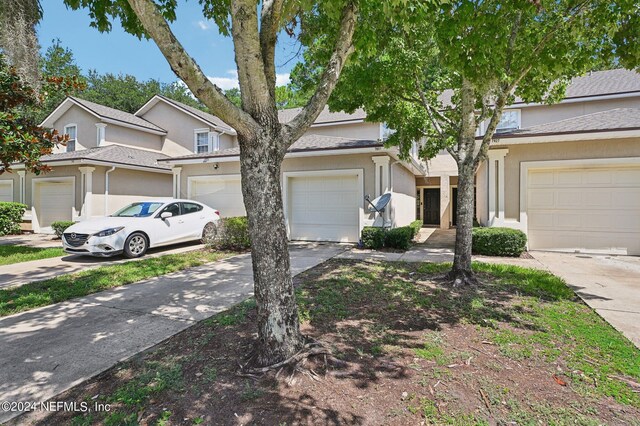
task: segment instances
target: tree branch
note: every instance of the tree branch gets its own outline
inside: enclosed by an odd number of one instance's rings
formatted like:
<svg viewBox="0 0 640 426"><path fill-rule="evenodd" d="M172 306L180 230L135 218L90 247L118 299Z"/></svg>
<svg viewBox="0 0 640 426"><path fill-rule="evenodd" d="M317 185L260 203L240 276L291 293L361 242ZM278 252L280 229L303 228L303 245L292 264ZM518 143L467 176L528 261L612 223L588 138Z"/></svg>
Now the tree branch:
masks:
<svg viewBox="0 0 640 426"><path fill-rule="evenodd" d="M269 125L278 124L275 102L270 92L265 71L258 24L257 8L255 0L231 0L232 35L243 109L262 125Z"/></svg>
<svg viewBox="0 0 640 426"><path fill-rule="evenodd" d="M314 121L322 111L337 83L342 70L349 56L353 51L353 47L352 40L356 25L358 14L358 8L355 0L350 0L343 9L339 34L337 39L330 59L322 75L316 91L307 104L290 122L284 125L285 131L288 135L289 145L299 138Z"/></svg>
<svg viewBox="0 0 640 426"><path fill-rule="evenodd" d="M152 0L128 0L129 4L142 24L148 35L152 38L163 54L174 72L187 86L196 97L200 100L215 114L226 123L239 132L248 134L257 130L257 124L251 116L236 106L222 93L221 89L210 82L197 63L186 52L171 30L168 24Z"/></svg>
<svg viewBox="0 0 640 426"><path fill-rule="evenodd" d="M276 81L275 60L275 49L277 36L280 26L280 22L282 18L282 11L284 0L264 0L262 4L261 16L260 39L260 43L262 51L265 75L271 96L275 99L275 85Z"/></svg>

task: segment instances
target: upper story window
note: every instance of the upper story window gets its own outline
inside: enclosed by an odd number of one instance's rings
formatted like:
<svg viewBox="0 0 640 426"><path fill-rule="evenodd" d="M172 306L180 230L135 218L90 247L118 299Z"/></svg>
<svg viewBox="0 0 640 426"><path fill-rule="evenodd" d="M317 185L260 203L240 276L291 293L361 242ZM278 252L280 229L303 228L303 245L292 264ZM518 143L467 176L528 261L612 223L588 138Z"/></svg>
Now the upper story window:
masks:
<svg viewBox="0 0 640 426"><path fill-rule="evenodd" d="M219 141L219 136L216 132L211 132L207 129L195 129L194 144L194 151L197 153L207 153L220 150Z"/></svg>
<svg viewBox="0 0 640 426"><path fill-rule="evenodd" d="M76 150L77 132L77 125L75 124L69 124L64 127L64 134L68 134L68 139L66 147L66 152L72 152Z"/></svg>
<svg viewBox="0 0 640 426"><path fill-rule="evenodd" d="M96 123L97 133L97 146L101 146L105 142L106 136L106 124L98 123L97 125Z"/></svg>
<svg viewBox="0 0 640 426"><path fill-rule="evenodd" d="M392 134L396 132L397 131L388 127L387 123L381 123L380 126L380 138L381 140L385 140L389 138Z"/></svg>
<svg viewBox="0 0 640 426"><path fill-rule="evenodd" d="M501 119L496 128L496 133L506 132L509 131L519 129L521 124L521 119L520 110L504 110Z"/></svg>

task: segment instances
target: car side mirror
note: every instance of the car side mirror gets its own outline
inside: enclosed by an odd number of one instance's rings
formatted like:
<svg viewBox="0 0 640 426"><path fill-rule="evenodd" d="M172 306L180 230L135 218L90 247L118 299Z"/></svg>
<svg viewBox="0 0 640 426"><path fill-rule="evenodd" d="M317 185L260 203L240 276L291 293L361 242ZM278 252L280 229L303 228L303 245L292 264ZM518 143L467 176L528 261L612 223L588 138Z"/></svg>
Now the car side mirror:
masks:
<svg viewBox="0 0 640 426"><path fill-rule="evenodd" d="M173 216L174 215L170 212L162 212L160 216L163 219L165 219Z"/></svg>

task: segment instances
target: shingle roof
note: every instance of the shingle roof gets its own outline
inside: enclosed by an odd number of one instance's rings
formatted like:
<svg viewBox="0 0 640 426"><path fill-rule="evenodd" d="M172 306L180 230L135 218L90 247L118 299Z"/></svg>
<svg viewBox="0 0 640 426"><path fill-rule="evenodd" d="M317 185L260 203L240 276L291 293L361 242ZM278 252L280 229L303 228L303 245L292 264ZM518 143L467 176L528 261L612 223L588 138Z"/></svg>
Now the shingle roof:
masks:
<svg viewBox="0 0 640 426"><path fill-rule="evenodd" d="M357 110L352 114L344 112L330 112L328 107L325 107L313 124L317 124L357 120L362 120L366 118L366 114L364 110L360 109ZM303 108L291 108L291 109L278 110L279 119L281 123L285 123L291 121Z"/></svg>
<svg viewBox="0 0 640 426"><path fill-rule="evenodd" d="M318 151L327 150L364 148L379 147L383 146L382 141L372 140L354 139L320 135L304 135L289 148L288 152L292 153L295 152ZM188 159L200 159L238 156L240 152L238 147L226 149L205 154L193 154L177 157L167 158L159 161L168 161Z"/></svg>
<svg viewBox="0 0 640 426"><path fill-rule="evenodd" d="M99 104L81 99L76 97L68 97L71 99L102 118L107 118L128 124L144 128L166 133L166 131L160 127L148 121L133 114Z"/></svg>
<svg viewBox="0 0 640 426"><path fill-rule="evenodd" d="M57 153L44 156L40 160L46 163L70 160L81 160L107 162L117 164L166 170L170 168L164 164L158 163L158 160L170 158L169 156L160 153L132 148L119 145L107 145L107 146L92 148L70 152Z"/></svg>
<svg viewBox="0 0 640 426"><path fill-rule="evenodd" d="M640 109L636 108L618 108L610 110L588 114L554 122L543 124L496 135L496 139L530 136L537 136L563 134L595 132L640 129Z"/></svg>
<svg viewBox="0 0 640 426"><path fill-rule="evenodd" d="M235 132L232 128L219 118L218 117L193 107L185 104L166 97L161 95L156 95L167 102L172 104L177 107L187 111L203 120L211 125L215 127L219 127L227 130Z"/></svg>
<svg viewBox="0 0 640 426"><path fill-rule="evenodd" d="M626 93L635 92L640 92L640 73L634 70L619 69L591 72L585 75L574 78L567 88L564 100L570 99L597 96L601 96ZM445 105L450 105L453 92L452 90L445 90L440 96L440 101ZM523 99L517 98L512 105L523 104Z"/></svg>

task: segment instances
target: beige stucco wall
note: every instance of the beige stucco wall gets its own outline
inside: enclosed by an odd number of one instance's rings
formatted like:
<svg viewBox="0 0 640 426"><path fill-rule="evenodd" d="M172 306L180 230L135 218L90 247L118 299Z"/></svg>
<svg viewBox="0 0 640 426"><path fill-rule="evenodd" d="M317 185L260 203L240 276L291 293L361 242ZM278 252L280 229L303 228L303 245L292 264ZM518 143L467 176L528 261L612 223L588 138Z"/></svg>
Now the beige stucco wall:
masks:
<svg viewBox="0 0 640 426"><path fill-rule="evenodd" d="M400 164L392 164L391 169L391 187L392 191L391 210L391 214L392 222L394 227L407 225L416 219L416 182L415 175Z"/></svg>
<svg viewBox="0 0 640 426"><path fill-rule="evenodd" d="M95 124L100 121L96 117L76 105L72 105L57 121L55 121L52 126L62 134L66 125L73 124L77 124L77 131L76 150L92 148L97 146L97 132ZM54 149L53 153L66 152L66 147L61 146Z"/></svg>
<svg viewBox="0 0 640 426"><path fill-rule="evenodd" d="M378 140L380 137L380 127L379 123L372 123L364 122L362 123L350 123L330 125L313 126L307 130L306 134L310 134L330 136L359 139L374 140Z"/></svg>
<svg viewBox="0 0 640 426"><path fill-rule="evenodd" d="M630 138L628 139L618 139L566 142L512 145L506 147L510 150L505 158L505 215L507 219L519 219L520 207L520 163L528 161L563 160L609 158L640 157L640 138Z"/></svg>
<svg viewBox="0 0 640 426"><path fill-rule="evenodd" d="M194 131L197 129L207 129L210 131L219 132L208 126L203 122L159 100L156 105L144 114L143 118L165 129L167 133L161 148L162 152L170 156L175 156L188 155L194 153ZM230 148L236 145L236 140L235 136L224 134L220 138L220 149L225 149Z"/></svg>
<svg viewBox="0 0 640 426"><path fill-rule="evenodd" d="M636 97L597 101L566 103L551 105L544 105L521 108L521 127L524 128L540 124L553 122L592 113L609 110L616 108L640 108L640 96Z"/></svg>
<svg viewBox="0 0 640 426"><path fill-rule="evenodd" d="M105 140L104 145L115 144L128 146L133 148L157 151L161 151L163 138L162 136L130 128L120 126L113 124L108 124L105 130ZM94 129L95 136L97 140L97 130Z"/></svg>
<svg viewBox="0 0 640 426"><path fill-rule="evenodd" d="M124 169L116 169L109 174L109 197L106 214L111 214L121 208L132 202L153 198L168 197L172 197L172 182L173 178L171 174L149 172L136 170ZM104 194L105 186L105 173L108 169L102 167L100 171L96 170L93 175L94 185L92 216L101 216L105 215L105 198Z"/></svg>
<svg viewBox="0 0 640 426"><path fill-rule="evenodd" d="M486 226L488 222L488 171L486 162L482 162L480 165L476 174L476 217L479 223Z"/></svg>

